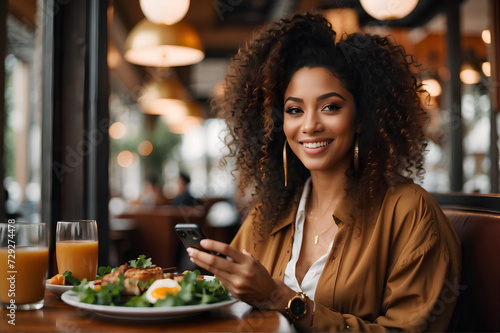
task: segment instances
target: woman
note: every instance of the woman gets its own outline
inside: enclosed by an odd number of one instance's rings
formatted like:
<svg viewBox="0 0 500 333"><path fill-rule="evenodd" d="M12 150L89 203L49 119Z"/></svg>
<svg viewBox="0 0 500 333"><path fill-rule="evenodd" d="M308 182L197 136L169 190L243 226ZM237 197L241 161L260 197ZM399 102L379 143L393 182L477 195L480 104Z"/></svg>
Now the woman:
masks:
<svg viewBox="0 0 500 333"><path fill-rule="evenodd" d="M424 130L425 114L420 104L422 89L411 70L413 63L400 46L394 45L386 38L357 34L347 36L337 44L329 23L322 16L306 14L278 21L263 30L234 57L226 82L225 96L216 104L230 129L228 144L236 158L240 193L246 193L251 187L251 211L230 246L213 240L205 240L202 244L206 249L222 253L231 260L188 248L191 259L197 265L214 273L234 296L256 307L278 310L287 316L299 330L325 331L446 330L456 301L460 272L460 244L452 226L430 195L412 181L423 173Z"/></svg>

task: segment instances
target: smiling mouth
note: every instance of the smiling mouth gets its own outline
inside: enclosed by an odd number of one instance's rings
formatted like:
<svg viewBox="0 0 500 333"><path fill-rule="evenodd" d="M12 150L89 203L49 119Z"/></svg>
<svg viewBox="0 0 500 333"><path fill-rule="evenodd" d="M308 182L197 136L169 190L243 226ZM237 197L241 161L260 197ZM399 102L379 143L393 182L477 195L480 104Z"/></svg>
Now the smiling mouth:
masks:
<svg viewBox="0 0 500 333"><path fill-rule="evenodd" d="M311 148L311 149L323 147L329 145L333 140L332 141L328 141L312 142L307 142L309 143L303 142L302 145L306 148Z"/></svg>

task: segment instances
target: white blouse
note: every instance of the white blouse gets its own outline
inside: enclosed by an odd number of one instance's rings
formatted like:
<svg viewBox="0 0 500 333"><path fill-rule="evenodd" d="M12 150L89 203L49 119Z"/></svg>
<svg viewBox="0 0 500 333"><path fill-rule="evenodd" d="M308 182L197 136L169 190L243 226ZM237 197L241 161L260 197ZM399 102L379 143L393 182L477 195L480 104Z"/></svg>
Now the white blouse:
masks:
<svg viewBox="0 0 500 333"><path fill-rule="evenodd" d="M303 279L301 284L299 285L296 276L296 265L299 258L302 243L305 218L305 209L310 190L311 177L306 181L299 204L295 222L295 232L293 240L292 255L286 267L284 278L284 282L287 286L296 291L303 291L310 299L314 300L315 292L318 281L327 259L328 255L333 245L333 240L330 244L327 252L320 257L309 269Z"/></svg>

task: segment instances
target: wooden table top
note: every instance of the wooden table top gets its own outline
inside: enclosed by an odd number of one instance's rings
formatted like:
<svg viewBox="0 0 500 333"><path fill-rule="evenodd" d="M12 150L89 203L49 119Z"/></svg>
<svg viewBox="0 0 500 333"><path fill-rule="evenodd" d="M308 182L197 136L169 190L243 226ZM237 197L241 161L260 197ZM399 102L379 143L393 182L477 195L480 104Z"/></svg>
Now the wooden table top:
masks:
<svg viewBox="0 0 500 333"><path fill-rule="evenodd" d="M218 309L184 317L159 320L146 320L142 321L123 319L110 319L66 304L57 296L46 290L45 295L45 304L42 309L34 311L15 311L15 326L9 324L9 312L5 309L1 309L0 326L0 332L292 332L291 326L286 318L277 311L264 311L252 309L249 305L241 301L231 305Z"/></svg>

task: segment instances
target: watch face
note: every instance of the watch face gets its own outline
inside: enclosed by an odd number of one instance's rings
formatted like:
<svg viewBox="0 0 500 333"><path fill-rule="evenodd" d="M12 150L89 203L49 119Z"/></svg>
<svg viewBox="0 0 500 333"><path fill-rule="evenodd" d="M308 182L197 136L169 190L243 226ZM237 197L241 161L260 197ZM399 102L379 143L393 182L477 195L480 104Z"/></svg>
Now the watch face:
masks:
<svg viewBox="0 0 500 333"><path fill-rule="evenodd" d="M305 309L305 305L303 300L301 299L295 299L291 302L290 306L290 310L293 315L298 316L302 315L304 313Z"/></svg>

